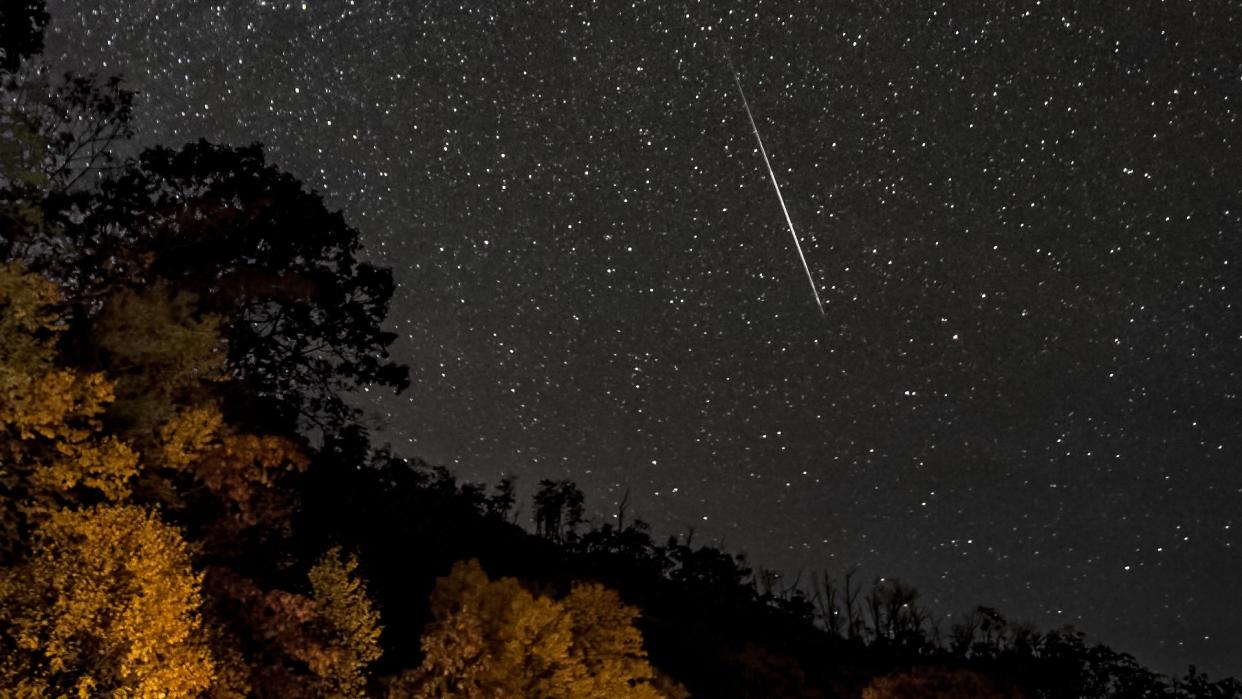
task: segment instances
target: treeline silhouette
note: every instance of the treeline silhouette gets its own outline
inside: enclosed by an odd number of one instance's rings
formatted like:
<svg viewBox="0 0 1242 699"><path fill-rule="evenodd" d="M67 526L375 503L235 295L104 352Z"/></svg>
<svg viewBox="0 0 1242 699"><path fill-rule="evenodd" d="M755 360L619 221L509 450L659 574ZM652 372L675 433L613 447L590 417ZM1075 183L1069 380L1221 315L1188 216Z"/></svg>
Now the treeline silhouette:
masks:
<svg viewBox="0 0 1242 699"><path fill-rule="evenodd" d="M918 590L897 580L860 581L855 573L813 576L803 584L785 584L776 573L751 566L745 557L693 542L693 532L658 543L643 520L628 518L625 500L610 521L587 526L582 517L582 493L569 481L540 481L532 502L537 535L514 524L513 480L508 478L491 491L477 484L459 484L447 469L381 452L372 455L370 471L380 482L347 500L357 506L346 520L358 527L355 542L364 559L374 562L376 599L389 599L378 581L403 581L391 593L404 604L401 615L426 614L418 595L407 597L407 582L428 560L441 569L460 557L478 558L490 569L556 590L577 579L601 580L643 611L639 622L652 662L685 685L693 695L719 697L857 697L879 678L907 678L910 685L872 696L1169 697L1235 697L1242 685L1233 679L1214 682L1192 668L1181 678L1166 678L1141 666L1132 656L1088 641L1084 633L1068 628L1042 632L1029 624L1012 622L997 610L982 605L948 626L921 605ZM388 638L396 655L416 653L417 631L408 636ZM323 494L326 511L342 506L338 482ZM424 554L415 562L394 553L397 549L411 546ZM420 591L431 590L426 577Z"/></svg>
<svg viewBox="0 0 1242 699"><path fill-rule="evenodd" d="M1213 682L1192 668L1181 678L1166 678L1071 629L1041 631L982 606L946 628L904 582L822 574L791 583L721 548L694 543L693 531L658 542L624 499L610 522L587 523L583 494L571 481L541 481L530 505L534 531L521 527L514 478L489 486L459 482L449 470L376 447L346 396L367 385L405 390L409 371L387 355L394 336L381 328L394 287L390 272L359 260L359 234L296 179L268 163L261 148L199 143L147 149L127 160L116 155L132 136L133 96L117 78L50 74L37 62L47 17L39 0L0 5L0 549L0 696L269 697L1240 697L1242 685L1233 679Z"/></svg>

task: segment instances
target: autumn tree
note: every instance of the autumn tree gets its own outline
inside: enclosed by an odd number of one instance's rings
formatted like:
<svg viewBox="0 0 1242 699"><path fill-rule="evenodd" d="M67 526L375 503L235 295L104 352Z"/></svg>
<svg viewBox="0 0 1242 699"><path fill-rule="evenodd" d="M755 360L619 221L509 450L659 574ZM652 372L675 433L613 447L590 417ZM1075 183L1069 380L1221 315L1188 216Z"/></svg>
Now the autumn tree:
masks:
<svg viewBox="0 0 1242 699"><path fill-rule="evenodd" d="M177 531L140 507L109 504L85 509L55 511L36 526L32 554L18 566L0 569L0 642L6 659L0 667L0 693L94 696L193 697L211 686L215 665L201 635L199 576L192 569L187 547Z"/></svg>
<svg viewBox="0 0 1242 699"><path fill-rule="evenodd" d="M212 697L271 696L362 696L366 667L378 657L378 618L356 573L357 562L332 551L310 569L306 591L286 591L270 574L297 564L279 552L294 504L282 482L308 464L299 439L245 432L225 420L211 389L227 374L213 319L190 313L185 298L160 286L125 291L106 301L91 333L97 348L94 360L106 373L67 367L56 346L66 327L56 286L12 263L0 267L0 329L8 341L0 345L0 467L5 571L0 638L10 651L4 677L14 691L115 691L143 697L144 687L185 685L187 697L210 685ZM194 554L209 575L204 595L182 534L152 513L157 510L181 524L192 537ZM140 615L106 623L111 607ZM133 662L117 660L142 644L162 651L133 650ZM161 602L161 610L140 608L148 600ZM264 550L276 563L257 565ZM268 542L265 548L247 550L248 542Z"/></svg>
<svg viewBox="0 0 1242 699"><path fill-rule="evenodd" d="M228 148L201 141L179 149L153 148L122 164L115 156L118 145L130 138L133 97L118 78L72 75L54 81L38 68L0 75L0 195L0 260L16 260L61 286L74 326L88 327L104 301L126 288L154 288L162 283L184 295L177 303L192 302L193 313L217 317L236 381L225 386L226 413L249 424L280 432L295 428L324 437L352 427L357 415L340 394L372 383L402 389L408 384L408 370L388 360L387 349L396 336L380 328L394 287L390 272L360 260L359 233L296 179L267 163L261 147ZM88 353L94 338L80 334L71 345Z"/></svg>
<svg viewBox="0 0 1242 699"><path fill-rule="evenodd" d="M352 556L342 558L340 548L333 548L328 551L310 571L308 575L317 616L317 632L325 651L311 667L321 679L322 697L354 698L365 696L365 669L381 656L379 640L381 630L378 613L374 610L368 597L365 584L357 574L358 561Z"/></svg>
<svg viewBox="0 0 1242 699"><path fill-rule="evenodd" d="M178 532L140 504L134 488L143 473L184 466L195 439L187 429L166 433L163 448L134 449L134 434L118 430L110 415L115 403L115 384L107 375L66 366L58 350L58 338L66 329L59 290L48 280L10 262L0 270L0 378L0 554L4 563L0 605L0 644L7 647L4 681L9 691L79 691L91 695L111 690L146 697L165 685L173 696L191 696L212 681L215 665L205 647L199 612L199 576L193 571L189 550Z"/></svg>
<svg viewBox="0 0 1242 699"><path fill-rule="evenodd" d="M204 574L207 616L214 621L224 647L244 647L243 652L233 658L230 670L236 678L233 685L246 687L245 696L286 699L302 697L312 698L353 699L365 696L369 666L381 656L379 615L371 603L356 560L333 547L306 572L306 587L289 589L268 585L228 567L208 567Z"/></svg>
<svg viewBox="0 0 1242 699"><path fill-rule="evenodd" d="M54 284L12 263L0 266L0 336L6 340L0 344L0 497L0 556L11 557L32 517L71 503L83 495L115 501L125 497L138 470L138 456L123 440L102 431L102 416L113 399L113 385L104 375L66 367L57 362L56 337L64 328L55 308L61 298Z"/></svg>
<svg viewBox="0 0 1242 699"><path fill-rule="evenodd" d="M390 688L390 697L483 697L608 698L665 696L654 687L655 671L647 661L639 631L633 626L638 610L623 604L616 593L596 584L580 584L562 601L528 592L513 577L491 581L476 560L456 563L448 576L438 581L431 599L433 621L424 633L422 644L425 657L421 666L397 679Z"/></svg>
<svg viewBox="0 0 1242 699"><path fill-rule="evenodd" d="M358 260L358 234L295 179L264 162L261 148L230 149L199 143L177 151L156 148L118 168L113 147L130 136L131 95L118 80L81 76L50 77L35 61L16 70L16 62L38 49L46 16L40 2L17 2L0 8L0 338L0 565L3 569L0 651L4 696L14 692L130 696L363 696L368 666L380 656L378 616L357 573L357 561L334 550L313 562L316 542L292 539L290 528L298 503L295 479L315 456L305 435L350 430L353 413L339 394L369 381L403 386L406 373L385 358L392 335L379 329L392 289L390 274Z"/></svg>
<svg viewBox="0 0 1242 699"><path fill-rule="evenodd" d="M638 608L624 604L616 591L597 583L575 583L561 604L569 616L573 641L569 654L585 671L575 690L575 697L660 696L650 685L655 673L648 661L641 633L635 625L639 615Z"/></svg>

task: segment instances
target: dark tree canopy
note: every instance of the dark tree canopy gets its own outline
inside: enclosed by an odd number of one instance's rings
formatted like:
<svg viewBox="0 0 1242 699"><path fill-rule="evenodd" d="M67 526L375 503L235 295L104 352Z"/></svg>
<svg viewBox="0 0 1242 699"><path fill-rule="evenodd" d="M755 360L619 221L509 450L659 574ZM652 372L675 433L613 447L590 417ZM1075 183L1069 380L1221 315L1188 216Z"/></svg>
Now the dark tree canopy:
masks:
<svg viewBox="0 0 1242 699"><path fill-rule="evenodd" d="M234 375L228 409L254 426L278 431L292 429L334 436L356 420L342 395L372 383L402 390L408 383L408 369L389 361L387 349L396 336L381 329L394 288L390 271L359 260L359 233L293 176L268 163L260 145L236 148L200 141L175 149L158 146L119 166L113 152L131 136L132 93L123 88L120 79L69 75L52 82L42 70L0 75L0 128L9 135L0 146L0 258L20 260L29 268L55 281L65 292L74 317L81 321L99 312L102 301L123 288L166 284L175 291L194 294L198 311L229 319L223 330Z"/></svg>
<svg viewBox="0 0 1242 699"><path fill-rule="evenodd" d="M4 0L0 6L0 70L15 71L20 66L22 59L41 52L43 47L43 33L49 19L43 0Z"/></svg>
<svg viewBox="0 0 1242 699"><path fill-rule="evenodd" d="M18 260L62 286L74 317L87 320L117 289L161 284L195 295L198 313L213 313L229 319L223 330L234 375L227 407L238 417L264 429L314 431L325 437L338 435L356 416L341 395L371 383L403 389L408 384L408 370L388 360L387 348L396 336L380 329L394 288L390 271L358 260L359 233L292 176L267 163L260 145L233 148L200 141L178 149L154 148L117 167L113 150L129 138L132 95L115 79L67 75L55 84L38 72L23 71L3 78L3 126L14 135L0 150L0 257ZM80 350L88 355L91 349L80 335Z"/></svg>
<svg viewBox="0 0 1242 699"><path fill-rule="evenodd" d="M408 384L407 369L388 360L387 348L396 336L380 329L394 288L390 271L358 260L359 234L294 177L267 163L260 145L233 148L200 141L177 149L157 148L146 151L119 175L102 183L101 196L80 224L66 224L79 258L75 260L85 300L104 289L120 284L153 284L161 281L198 296L201 311L230 319L224 330L233 369L239 375L230 409L268 428L338 431L353 415L340 394L372 383L402 389Z"/></svg>
<svg viewBox="0 0 1242 699"><path fill-rule="evenodd" d="M24 69L15 73L0 73L0 132L6 136L0 140L0 257L15 258L53 278L68 290L75 288L84 271L76 267L81 257L77 250L82 244L65 235L68 224L76 224L98 199L96 187L105 175L116 172L118 160L115 151L132 137L131 119L134 93L123 86L121 78L67 73L54 80L42 69Z"/></svg>

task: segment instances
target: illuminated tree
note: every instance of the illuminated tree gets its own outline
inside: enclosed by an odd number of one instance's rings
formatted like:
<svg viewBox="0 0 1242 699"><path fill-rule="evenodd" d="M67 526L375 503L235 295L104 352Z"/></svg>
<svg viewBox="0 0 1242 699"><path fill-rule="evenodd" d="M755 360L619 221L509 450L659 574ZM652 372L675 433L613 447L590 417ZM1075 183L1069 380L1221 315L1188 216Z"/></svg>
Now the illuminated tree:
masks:
<svg viewBox="0 0 1242 699"><path fill-rule="evenodd" d="M0 633L11 651L0 665L8 693L80 691L90 696L114 686L139 697L141 687L166 685L177 696L177 683L210 688L212 697L273 696L362 696L364 668L379 655L377 619L355 574L356 563L332 553L311 570L311 596L267 588L232 570L250 532L286 534L295 503L281 479L306 467L308 460L299 439L242 432L226 422L212 391L226 371L213 319L190 313L190 299L162 288L124 290L105 302L90 332L95 364L120 380L62 365L56 341L65 328L55 285L13 263L0 268L0 373L0 543L6 573ZM198 630L193 641L148 611L142 622L102 623L91 637L84 618L138 607L126 599L160 600L150 588L174 578L169 566L191 577L194 599L163 609ZM184 545L175 550L176 560L159 558L168 536L180 535L151 514L138 525L123 518L153 506L176 520L193 536L195 554L213 564L213 578L240 582L212 587L211 624L199 629L198 586ZM155 661L108 666L128 648L147 640L173 654L182 645L218 662L203 668L184 658L173 677ZM22 575L45 581L53 587L21 586ZM99 513L97 519L67 519L73 511ZM72 574L94 570L84 583ZM85 508L106 501L113 509ZM120 539L100 539L108 529Z"/></svg>
<svg viewBox="0 0 1242 699"><path fill-rule="evenodd" d="M285 437L242 433L226 424L208 388L223 377L224 363L213 319L191 317L187 299L158 287L143 293L124 291L105 305L94 331L102 368L123 378L116 384L100 372L88 372L60 365L55 340L64 327L56 310L61 299L54 284L12 263L0 267L0 332L6 340L0 348L0 493L4 493L1 537L11 547L23 520L34 513L54 507L101 498L117 502L131 496L136 477L142 475L144 495L175 511L197 506L197 529L220 542L234 539L241 530L258 525L281 529L293 507L286 492L278 487L282 475L303 470L308 462L299 443Z"/></svg>
<svg viewBox="0 0 1242 699"><path fill-rule="evenodd" d="M12 70L41 44L42 2L21 0L0 10L0 336L0 695L253 696L359 697L364 694L367 667L380 656L378 617L357 574L357 562L333 549L309 570L309 589L286 590L307 541L288 546L298 494L289 477L306 469L313 453L296 428L313 429L320 438L349 430L353 411L338 393L361 383L405 384L405 370L387 361L385 348L395 336L379 329L392 289L389 273L358 260L357 233L295 179L266 164L260 148L230 149L200 143L178 151L154 149L114 170L113 146L130 135L132 96L119 81L70 76L54 81L36 63Z"/></svg>
<svg viewBox="0 0 1242 699"><path fill-rule="evenodd" d="M0 641L9 660L1 669L0 684L7 691L43 689L49 694L76 693L81 696L194 697L211 685L215 666L201 635L199 576L192 571L187 547L177 531L140 507L112 504L82 510L61 510L50 514L36 529L31 557L18 566L0 570Z"/></svg>
<svg viewBox="0 0 1242 699"><path fill-rule="evenodd" d="M137 454L123 441L102 431L102 415L113 399L113 385L102 375L57 365L54 338L63 327L54 309L60 298L55 286L13 263L0 266L0 362L0 542L10 555L28 516L72 502L78 494L91 493L92 497L115 501L125 497L138 467Z"/></svg>
<svg viewBox="0 0 1242 699"><path fill-rule="evenodd" d="M245 696L286 698L301 697L352 699L365 696L367 667L381 656L379 615L369 600L365 585L357 573L357 561L334 548L325 553L308 573L309 594L268 588L230 568L208 567L205 584L210 616L220 622L222 646L229 647L246 646L245 658L231 660L236 685L248 688Z"/></svg>
<svg viewBox="0 0 1242 699"><path fill-rule="evenodd" d="M342 560L339 548L333 548L327 552L308 574L318 618L317 628L325 650L311 665L312 669L322 680L323 697L360 697L364 696L366 667L380 657L379 639L381 631L378 613L373 609L362 580L356 574L357 560L351 556Z"/></svg>
<svg viewBox="0 0 1242 699"><path fill-rule="evenodd" d="M641 633L634 625L639 615L639 609L624 604L617 592L597 583L580 583L574 585L570 594L561 601L570 617L573 635L571 656L586 669L585 676L578 683L575 696L590 697L635 696L659 696L653 691L639 691L639 687L647 689L646 685L631 686L637 679L647 683L653 676L653 667L648 663Z"/></svg>
<svg viewBox="0 0 1242 699"><path fill-rule="evenodd" d="M562 602L529 593L513 578L490 581L477 561L458 562L447 577L439 579L432 596L433 621L421 639L425 660L420 667L395 681L390 689L390 697L444 697L649 698L664 696L651 685L656 673L646 660L639 632L632 625L638 610L622 604L616 593L594 584L580 585Z"/></svg>

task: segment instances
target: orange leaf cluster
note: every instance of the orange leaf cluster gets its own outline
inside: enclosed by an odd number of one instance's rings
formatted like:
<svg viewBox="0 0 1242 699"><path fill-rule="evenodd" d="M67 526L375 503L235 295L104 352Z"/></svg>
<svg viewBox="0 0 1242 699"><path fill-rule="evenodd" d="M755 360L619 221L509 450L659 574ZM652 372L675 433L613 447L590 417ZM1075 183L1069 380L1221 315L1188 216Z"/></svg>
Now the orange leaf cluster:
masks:
<svg viewBox="0 0 1242 699"><path fill-rule="evenodd" d="M20 565L0 570L0 627L6 629L7 661L0 669L0 687L39 688L51 694L72 691L135 697L195 697L213 683L214 663L201 637L199 576L193 572L186 544L178 532L138 506L110 505L52 512L36 531L32 555Z"/></svg>
<svg viewBox="0 0 1242 699"><path fill-rule="evenodd" d="M434 620L423 635L422 645L425 656L423 665L399 678L390 688L390 698L456 697L473 698L518 696L551 699L654 699L665 696L653 683L657 677L644 652L639 631L633 626L638 610L623 604L615 592L596 584L577 585L562 601L530 594L513 577L491 581L476 560L456 564L448 576L439 580L431 598Z"/></svg>

